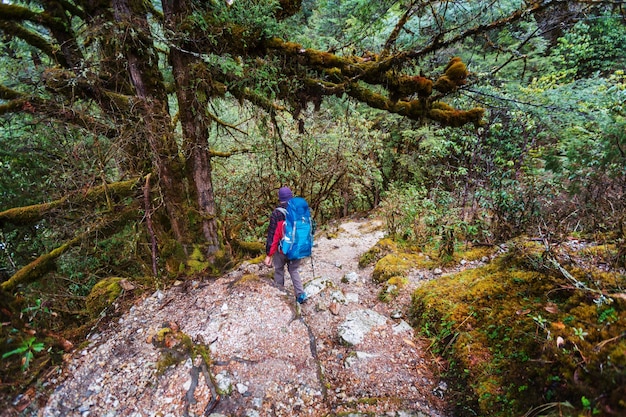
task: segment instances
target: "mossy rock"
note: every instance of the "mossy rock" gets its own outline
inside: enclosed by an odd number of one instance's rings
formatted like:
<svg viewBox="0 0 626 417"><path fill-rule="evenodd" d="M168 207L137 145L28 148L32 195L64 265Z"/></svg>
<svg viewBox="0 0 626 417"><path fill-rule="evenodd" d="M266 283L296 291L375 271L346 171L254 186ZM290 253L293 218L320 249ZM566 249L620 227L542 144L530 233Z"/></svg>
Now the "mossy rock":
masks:
<svg viewBox="0 0 626 417"><path fill-rule="evenodd" d="M502 416L523 415L529 410L547 403L571 403L575 408L571 410L571 416L586 412L581 404L581 398L590 399L589 416L595 408L600 414L612 412L626 415L626 314L626 300L612 296L612 302L605 301L596 290L577 287L569 280L544 266L544 245L518 240L508 244L512 251L485 266L442 277L425 283L414 292L409 317L414 327L433 340L433 348L451 363L448 378L467 399L458 410L459 415L468 415L467 409L478 415ZM623 293L626 277L589 267L570 270L577 279L596 284L601 280L604 284L600 287L605 294Z"/></svg>
<svg viewBox="0 0 626 417"><path fill-rule="evenodd" d="M470 246L470 247L460 250L455 254L455 258L459 260L463 259L467 261L477 261L482 259L491 257L499 248L496 246Z"/></svg>
<svg viewBox="0 0 626 417"><path fill-rule="evenodd" d="M378 299L383 302L389 302L395 298L399 295L399 291L408 283L408 278L404 276L393 276L384 284L383 288L379 291Z"/></svg>
<svg viewBox="0 0 626 417"><path fill-rule="evenodd" d="M414 255L406 254L388 254L377 262L372 274L373 280L379 283L385 282L394 277L406 277L410 269L414 267L416 262Z"/></svg>
<svg viewBox="0 0 626 417"><path fill-rule="evenodd" d="M265 253L262 254L254 258L248 260L247 262L254 265L261 264L264 260L266 256Z"/></svg>
<svg viewBox="0 0 626 417"><path fill-rule="evenodd" d="M256 283L261 281L261 279L258 275L254 274L244 274L240 279L235 282L236 287L237 286L243 286L248 285L252 283Z"/></svg>
<svg viewBox="0 0 626 417"><path fill-rule="evenodd" d="M364 268L367 266L377 262L385 256L389 254L398 252L398 246L392 239L386 238L380 240L376 245L362 255L359 260L359 267Z"/></svg>
<svg viewBox="0 0 626 417"><path fill-rule="evenodd" d="M85 301L87 310L90 316L95 318L100 315L102 311L111 305L123 291L123 287L119 283L124 279L119 277L111 277L103 279L94 285Z"/></svg>
<svg viewBox="0 0 626 417"><path fill-rule="evenodd" d="M265 250L265 244L261 242L250 242L238 240L233 241L233 245L237 251L242 252L240 253L256 256L264 254Z"/></svg>

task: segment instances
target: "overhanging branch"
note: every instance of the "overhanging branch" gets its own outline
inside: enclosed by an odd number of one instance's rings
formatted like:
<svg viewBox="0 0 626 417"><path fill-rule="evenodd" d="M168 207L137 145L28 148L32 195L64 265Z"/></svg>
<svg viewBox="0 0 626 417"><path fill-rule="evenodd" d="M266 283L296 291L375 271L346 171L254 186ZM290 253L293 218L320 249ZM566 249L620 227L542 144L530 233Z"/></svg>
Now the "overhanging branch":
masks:
<svg viewBox="0 0 626 417"><path fill-rule="evenodd" d="M130 180L113 183L96 187L89 190L85 194L76 192L71 195L63 197L52 202L22 207L13 208L0 212L0 225L4 223L11 223L17 225L23 225L32 224L40 220L54 209L61 208L70 203L74 204L81 201L92 203L107 198L107 192L109 196L124 197L132 194L140 178L136 178Z"/></svg>
<svg viewBox="0 0 626 417"><path fill-rule="evenodd" d="M23 40L30 45L39 50L57 62L64 66L67 64L62 54L58 53L59 49L54 45L48 42L46 39L35 32L31 31L16 23L0 20L0 31L1 31L10 36L14 36Z"/></svg>
<svg viewBox="0 0 626 417"><path fill-rule="evenodd" d="M498 28L505 27L524 18L529 15L535 14L544 10L556 4L564 2L561 0L551 0L549 1L535 1L527 8L518 9L506 17L499 19L488 24L481 24L460 33L448 39L444 39L440 36L435 38L435 40L424 48L399 54L393 57L394 65L398 64L407 59L413 59L422 57L426 55L446 48L472 36L491 31Z"/></svg>

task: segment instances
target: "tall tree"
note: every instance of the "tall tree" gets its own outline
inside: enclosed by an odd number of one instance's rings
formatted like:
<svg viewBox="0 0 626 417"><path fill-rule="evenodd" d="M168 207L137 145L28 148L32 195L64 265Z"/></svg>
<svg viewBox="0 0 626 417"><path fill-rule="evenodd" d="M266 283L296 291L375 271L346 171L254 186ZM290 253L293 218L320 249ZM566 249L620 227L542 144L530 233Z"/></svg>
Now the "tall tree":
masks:
<svg viewBox="0 0 626 417"><path fill-rule="evenodd" d="M0 214L0 224L24 224L36 221L61 208L94 201L106 202L111 210L103 211L100 220L77 232L63 245L22 268L0 287L10 291L21 283L34 280L51 268L56 258L92 232L112 233L128 219L146 218L155 246L154 259L178 256L172 267L184 263L196 247L212 260L221 246L212 177L212 158L238 151L234 149L209 149L208 130L213 123L228 126L210 111L213 99L227 97L256 105L275 125L277 112L288 111L302 124L301 110L311 102L318 107L325 96L347 96L371 107L419 121L432 121L452 127L481 123L483 108L458 109L442 101L468 83L468 67L458 58L451 58L451 47L462 41L562 6L562 1L513 2L509 1L480 2L474 10L465 9L464 2L389 1L377 8L356 2L363 12L357 18L396 19L386 38L375 51L320 50L287 40L288 32L280 22L300 20L301 0L165 0L157 2L130 0L45 0L0 3L0 29L4 40L2 62L29 67L28 74L0 79L0 115L20 114L49 120L61 128L73 125L93 139L110 142L114 162L104 174L99 187L83 184L87 191L59 194L55 200L23 208L8 208ZM441 69L431 74L419 74L419 64L431 54L443 54ZM150 203L141 204L140 186L147 196L156 189L162 203L154 213Z"/></svg>

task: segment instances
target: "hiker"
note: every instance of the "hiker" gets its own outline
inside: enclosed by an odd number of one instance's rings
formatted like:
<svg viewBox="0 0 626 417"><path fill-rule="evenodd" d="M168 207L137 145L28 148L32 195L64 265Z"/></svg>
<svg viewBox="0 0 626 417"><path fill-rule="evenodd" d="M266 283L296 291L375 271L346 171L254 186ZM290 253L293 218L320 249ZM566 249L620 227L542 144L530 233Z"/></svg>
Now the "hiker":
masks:
<svg viewBox="0 0 626 417"><path fill-rule="evenodd" d="M296 297L297 302L301 304L306 300L306 296L298 270L302 259L289 260L280 249L280 242L283 236L285 216L287 206L293 195L292 191L287 187L281 187L278 192L279 206L271 213L267 235L266 244L266 257L263 263L269 267L274 266L274 282L280 288L284 288L284 269L286 265L292 281Z"/></svg>

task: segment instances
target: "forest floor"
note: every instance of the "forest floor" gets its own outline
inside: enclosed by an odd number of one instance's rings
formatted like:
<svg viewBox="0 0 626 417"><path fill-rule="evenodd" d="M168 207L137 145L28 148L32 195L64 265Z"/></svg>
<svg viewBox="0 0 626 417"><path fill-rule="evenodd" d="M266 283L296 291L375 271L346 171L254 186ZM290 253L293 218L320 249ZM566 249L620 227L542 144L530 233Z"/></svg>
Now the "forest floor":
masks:
<svg viewBox="0 0 626 417"><path fill-rule="evenodd" d="M236 270L218 279L197 279L142 297L120 318L93 332L84 346L67 357L64 366L42 383L52 393L44 399L35 400L21 413L13 409L5 410L2 416L35 415L44 416L303 416L361 415L450 417L446 384L438 378L437 367L440 362L428 349L428 342L419 337L405 320L412 291L424 281L433 277L432 271L416 271L410 274L410 281L391 302L379 302L380 286L371 280L373 266L359 269L358 259L384 236L382 222L372 219L348 219L319 234L311 259L306 259L301 267L301 275L310 299L300 306L296 304L290 280L286 279L285 290L273 286L272 270L258 263L244 263ZM23 396L15 399L14 404L30 400ZM349 327L360 320L361 328ZM217 394L218 389L229 393Z"/></svg>

